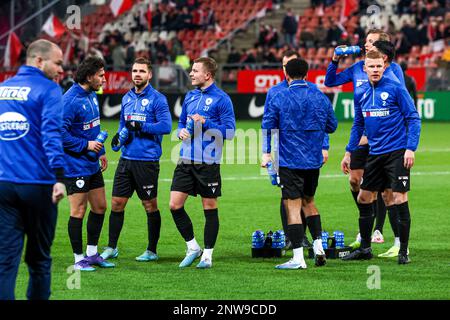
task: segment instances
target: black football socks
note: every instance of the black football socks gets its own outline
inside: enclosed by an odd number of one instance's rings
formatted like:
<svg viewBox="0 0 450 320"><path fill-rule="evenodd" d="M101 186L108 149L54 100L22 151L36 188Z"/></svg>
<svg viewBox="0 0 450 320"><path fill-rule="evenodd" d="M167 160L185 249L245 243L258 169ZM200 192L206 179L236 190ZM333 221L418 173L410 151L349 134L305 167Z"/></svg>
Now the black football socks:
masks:
<svg viewBox="0 0 450 320"><path fill-rule="evenodd" d="M111 213L109 219L109 242L108 247L115 249L117 246L118 240L123 226L124 220L124 211L119 212L111 211Z"/></svg>
<svg viewBox="0 0 450 320"><path fill-rule="evenodd" d="M409 202L405 202L403 203L398 205L394 205L397 207L398 217L398 222L400 242L400 253L406 254L407 253L409 238L411 221L409 208L408 203Z"/></svg>
<svg viewBox="0 0 450 320"><path fill-rule="evenodd" d="M204 241L205 249L213 249L215 245L218 234L219 228L219 223L218 210L217 208L215 209L205 209L204 212L205 218L204 237Z"/></svg>
<svg viewBox="0 0 450 320"><path fill-rule="evenodd" d="M69 237L73 251L73 253L78 254L78 255L83 254L82 243L82 231L83 219L70 216L68 223L68 231Z"/></svg>
<svg viewBox="0 0 450 320"><path fill-rule="evenodd" d="M160 235L161 223L161 217L160 212L158 209L157 211L151 212L147 212L147 216L148 238L148 245L147 250L148 250L156 254L157 252L157 246L159 239Z"/></svg>
<svg viewBox="0 0 450 320"><path fill-rule="evenodd" d="M93 246L97 246L102 228L104 220L104 214L100 214L96 213L91 210L88 217L87 224L87 245Z"/></svg>
<svg viewBox="0 0 450 320"><path fill-rule="evenodd" d="M375 205L376 207L376 221L375 230L379 230L381 234L382 232L383 234L383 227L385 222L386 214L386 207L383 199L380 192L379 192L378 197Z"/></svg>
<svg viewBox="0 0 450 320"><path fill-rule="evenodd" d="M290 224L292 225L288 225L288 235L290 240L292 244L293 249L296 249L302 247L302 242L304 235L304 229L302 225L303 224Z"/></svg>
<svg viewBox="0 0 450 320"><path fill-rule="evenodd" d="M373 210L374 206L373 203L367 204L363 204L359 203L358 206L360 214L359 221L359 228L361 236L361 249L367 248L371 246L371 235L374 222L374 214Z"/></svg>
<svg viewBox="0 0 450 320"><path fill-rule="evenodd" d="M175 210L171 210L172 216L178 230L186 242L190 241L195 238L194 237L194 232L192 223L190 219L183 206L183 207L180 208Z"/></svg>

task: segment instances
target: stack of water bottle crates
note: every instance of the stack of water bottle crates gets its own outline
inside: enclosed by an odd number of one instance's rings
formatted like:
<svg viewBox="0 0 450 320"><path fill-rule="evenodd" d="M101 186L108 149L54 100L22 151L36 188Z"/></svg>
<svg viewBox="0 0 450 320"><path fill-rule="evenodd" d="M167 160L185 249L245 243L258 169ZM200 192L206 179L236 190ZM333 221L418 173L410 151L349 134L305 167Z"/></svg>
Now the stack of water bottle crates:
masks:
<svg viewBox="0 0 450 320"><path fill-rule="evenodd" d="M283 230L278 230L274 232L270 231L266 234L261 230L256 230L252 235L252 257L256 258L257 257L269 258L272 257L282 257L285 253L284 247L286 246L285 239L285 235Z"/></svg>
<svg viewBox="0 0 450 320"><path fill-rule="evenodd" d="M330 236L328 232L324 231L322 233L322 245L326 255L327 259L334 259L341 258L347 255L351 252L352 248L349 246L345 246L344 239L344 232L337 230ZM314 253L313 248L310 248L308 252L309 258L314 258Z"/></svg>

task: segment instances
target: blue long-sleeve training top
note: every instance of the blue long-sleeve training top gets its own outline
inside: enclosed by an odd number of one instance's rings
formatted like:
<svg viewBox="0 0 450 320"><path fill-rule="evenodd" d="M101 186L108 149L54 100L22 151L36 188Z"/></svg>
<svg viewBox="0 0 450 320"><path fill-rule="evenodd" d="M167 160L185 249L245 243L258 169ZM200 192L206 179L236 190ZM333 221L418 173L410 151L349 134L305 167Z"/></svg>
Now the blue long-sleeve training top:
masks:
<svg viewBox="0 0 450 320"><path fill-rule="evenodd" d="M70 89L63 96L64 113L62 133L66 164L65 171L67 177L72 177L87 176L95 174L100 168L98 158L105 153L104 147L95 157L88 156L88 141L94 141L101 130L100 125L100 113L96 93L92 91L87 91L77 83L74 83Z"/></svg>
<svg viewBox="0 0 450 320"><path fill-rule="evenodd" d="M135 88L131 89L122 99L122 106L120 119L119 132L125 127L126 121L136 121L141 123L142 127L139 132L129 131L129 138L126 143L122 148L122 157L129 160L150 161L159 161L162 153L161 142L162 144L163 135L171 133L172 121L166 97L153 88L149 83L146 88L137 95Z"/></svg>
<svg viewBox="0 0 450 320"><path fill-rule="evenodd" d="M353 152L357 147L364 130L368 138L370 149L369 154L374 155L384 154L402 149L416 150L419 142L421 126L421 121L418 113L415 108L414 103L408 92L403 86L399 86L397 81L388 78L383 75L380 81L373 85L369 82L363 84L355 94L355 117L353 126L351 130L350 141L346 148L347 151Z"/></svg>
<svg viewBox="0 0 450 320"><path fill-rule="evenodd" d="M61 134L63 110L61 88L54 82L48 79L42 71L35 67L29 66L22 66L16 75L0 84L0 181L31 184L52 184L56 182L55 175L57 171L63 174L63 169L65 165Z"/></svg>
<svg viewBox="0 0 450 320"><path fill-rule="evenodd" d="M178 125L178 131L186 127L187 117L195 114L199 114L205 118L205 122L202 126L198 121L195 126L194 138L188 139L183 141L180 151L180 159L187 160L197 163L205 163L209 164L216 163L220 163L223 144L225 139L231 140L234 136L236 126L233 105L229 96L213 83L208 87L202 90L198 88L187 93L183 102L182 109Z"/></svg>
<svg viewBox="0 0 450 320"><path fill-rule="evenodd" d="M288 88L281 91L270 100L268 107L265 111L262 122L262 129L270 130L279 129L279 166L294 169L318 169L323 165L322 144L326 133L333 133L337 127L337 122L332 105L327 96L315 88L311 88L304 80L296 80L291 82ZM270 141L263 139L263 152L267 152L269 147Z"/></svg>
<svg viewBox="0 0 450 320"><path fill-rule="evenodd" d="M285 78L284 80L269 89L267 93L265 103L264 110L266 110L269 104L269 101L280 91L289 87L288 81ZM325 150L329 150L329 135L325 134L324 140L322 145L322 149ZM317 90L319 90L316 85L308 81L305 81L311 89L312 88L317 88ZM267 139L271 139L271 135L270 132L267 132ZM269 153L271 152L270 144L268 144L269 149L265 151Z"/></svg>

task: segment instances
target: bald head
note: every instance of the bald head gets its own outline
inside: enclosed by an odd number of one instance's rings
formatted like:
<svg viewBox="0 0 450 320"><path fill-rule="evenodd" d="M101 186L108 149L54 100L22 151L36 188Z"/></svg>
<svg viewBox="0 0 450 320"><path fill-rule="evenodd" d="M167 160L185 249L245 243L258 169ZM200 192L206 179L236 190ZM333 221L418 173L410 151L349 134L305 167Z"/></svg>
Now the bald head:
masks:
<svg viewBox="0 0 450 320"><path fill-rule="evenodd" d="M49 79L54 80L58 78L58 77L63 71L62 69L63 57L61 49L57 45L52 42L42 39L40 39L35 41L30 44L27 50L26 59L26 64L30 66L34 66L44 72L44 73Z"/></svg>
<svg viewBox="0 0 450 320"><path fill-rule="evenodd" d="M28 61L33 59L37 57L41 57L47 60L53 48L54 49L60 49L57 45L50 41L44 39L40 39L31 43L28 48L26 53L27 63L28 65Z"/></svg>

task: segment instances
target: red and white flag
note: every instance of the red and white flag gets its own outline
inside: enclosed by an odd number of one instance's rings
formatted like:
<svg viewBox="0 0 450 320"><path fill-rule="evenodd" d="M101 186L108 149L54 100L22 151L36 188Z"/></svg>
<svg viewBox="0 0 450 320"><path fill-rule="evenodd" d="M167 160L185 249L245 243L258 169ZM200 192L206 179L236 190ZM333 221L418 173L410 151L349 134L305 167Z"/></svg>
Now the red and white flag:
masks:
<svg viewBox="0 0 450 320"><path fill-rule="evenodd" d="M58 38L62 35L64 34L65 30L64 24L53 14L52 13L44 24L42 28L42 30L50 36L54 38Z"/></svg>
<svg viewBox="0 0 450 320"><path fill-rule="evenodd" d="M10 32L7 41L6 49L5 50L4 63L4 67L10 68L11 67L15 66L18 61L21 51L23 47L18 37L14 32Z"/></svg>
<svg viewBox="0 0 450 320"><path fill-rule="evenodd" d="M354 0L342 0L342 8L341 12L340 23L341 23L345 22L348 18L354 11L358 9L358 1Z"/></svg>
<svg viewBox="0 0 450 320"><path fill-rule="evenodd" d="M131 0L112 0L110 4L110 8L114 16L116 17L131 9L133 6L133 1Z"/></svg>
<svg viewBox="0 0 450 320"><path fill-rule="evenodd" d="M67 43L66 47L64 51L63 59L63 63L64 65L68 65L73 57L74 53L74 39L71 37Z"/></svg>

